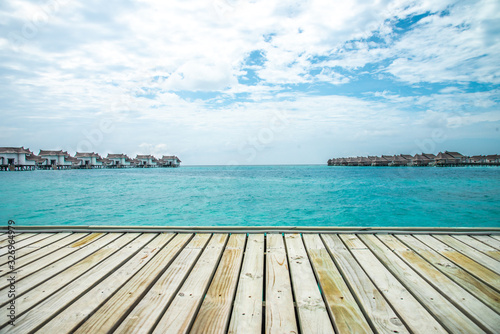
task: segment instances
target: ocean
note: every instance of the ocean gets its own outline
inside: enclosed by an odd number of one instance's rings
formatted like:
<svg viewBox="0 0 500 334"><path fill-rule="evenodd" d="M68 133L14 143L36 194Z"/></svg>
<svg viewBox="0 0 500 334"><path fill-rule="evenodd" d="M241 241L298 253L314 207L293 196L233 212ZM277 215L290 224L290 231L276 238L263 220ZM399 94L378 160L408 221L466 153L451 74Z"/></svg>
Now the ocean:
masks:
<svg viewBox="0 0 500 334"><path fill-rule="evenodd" d="M185 166L177 168L27 171L23 172L0 172L0 223L13 219L17 226L49 225L193 226L381 226L500 227L500 168L490 167L424 168L392 167L333 167L314 165L302 166Z"/></svg>

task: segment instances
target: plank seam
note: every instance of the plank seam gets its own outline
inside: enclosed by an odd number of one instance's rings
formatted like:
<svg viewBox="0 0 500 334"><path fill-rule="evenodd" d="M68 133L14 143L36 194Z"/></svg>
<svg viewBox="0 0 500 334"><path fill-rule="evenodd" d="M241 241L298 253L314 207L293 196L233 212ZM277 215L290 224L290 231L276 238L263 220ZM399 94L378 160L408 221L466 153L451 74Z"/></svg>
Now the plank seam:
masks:
<svg viewBox="0 0 500 334"><path fill-rule="evenodd" d="M415 299L441 326L447 331L450 333L454 332L448 328L429 308L426 304L421 301L421 298L418 297L416 293L405 284L403 282L401 278L391 270L389 268L380 258L380 255L377 254L374 249L370 248L364 240L360 238L361 242L363 242L365 245L385 268Z"/></svg>
<svg viewBox="0 0 500 334"><path fill-rule="evenodd" d="M481 323L481 322L472 315L467 310L457 303L443 291L434 283L430 280L426 278L426 277L419 269L412 265L412 263L401 256L376 235L375 237L400 259L405 263L419 276L432 287L447 300L478 326L487 333L491 332ZM424 261L429 264L433 267L428 261L417 253L412 250L411 251ZM460 285L457 284L460 289L463 289ZM467 293L469 291L464 289ZM476 297L471 294L474 298Z"/></svg>
<svg viewBox="0 0 500 334"><path fill-rule="evenodd" d="M138 253L146 246L157 237L151 239L125 259L115 266L115 268L99 278L95 283L83 291L78 296L74 298L62 308L59 309L59 310L36 327L31 333L34 333L44 326L77 301L83 296L93 289L103 281L110 276L115 272L121 268L121 267ZM109 257L114 255L118 251L124 248L131 242L140 237L143 234L139 234L139 235L128 243L112 254L109 255ZM107 298L104 302L99 305L96 309L103 305L109 298ZM77 324L76 328L80 326L80 324ZM76 280L74 280L68 284L70 284Z"/></svg>
<svg viewBox="0 0 500 334"><path fill-rule="evenodd" d="M155 329L165 313L172 303L179 291L181 289L185 282L187 278L191 273L192 270L205 250L213 236L214 235L211 235L206 242L203 247L203 248L196 257L189 269L186 272L182 280L177 287L173 293L171 298L160 313L154 324L151 327L148 333L149 334L153 333L154 329ZM190 241L192 240L191 238Z"/></svg>
<svg viewBox="0 0 500 334"><path fill-rule="evenodd" d="M294 310L296 322L297 322L297 326L298 334L302 334L302 330L301 319L299 315L299 311L297 305L297 301L295 293L294 284L292 276L291 268L289 258L289 254L287 245L287 241L284 234L281 234L282 240L283 238L283 242L285 253L285 259L287 263L289 279L290 279L290 284Z"/></svg>

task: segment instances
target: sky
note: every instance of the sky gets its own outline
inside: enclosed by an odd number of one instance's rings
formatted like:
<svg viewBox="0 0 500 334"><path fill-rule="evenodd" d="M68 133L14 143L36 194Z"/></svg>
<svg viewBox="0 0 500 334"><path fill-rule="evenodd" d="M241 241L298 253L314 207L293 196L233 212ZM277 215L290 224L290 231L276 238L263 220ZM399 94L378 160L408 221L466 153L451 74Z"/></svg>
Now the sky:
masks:
<svg viewBox="0 0 500 334"><path fill-rule="evenodd" d="M500 153L500 2L496 0L455 1L443 0L348 1L230 0L141 1L123 0L47 0L43 1L3 0L0 4L0 146L28 147L37 154L39 149L62 149L70 152L125 153L134 158L136 154L176 155L187 165L324 164L329 158L366 155L432 153L447 150L467 155Z"/></svg>

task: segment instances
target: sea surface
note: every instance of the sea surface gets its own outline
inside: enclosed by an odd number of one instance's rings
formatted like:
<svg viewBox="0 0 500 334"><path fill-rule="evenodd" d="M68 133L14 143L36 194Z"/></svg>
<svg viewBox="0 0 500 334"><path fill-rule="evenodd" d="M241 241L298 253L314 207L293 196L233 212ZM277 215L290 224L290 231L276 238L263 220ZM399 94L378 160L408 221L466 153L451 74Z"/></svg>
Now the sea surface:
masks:
<svg viewBox="0 0 500 334"><path fill-rule="evenodd" d="M124 169L0 172L0 225L11 219L18 225L115 225L138 226L432 226L455 227L500 227L500 168L490 167L451 168L365 167L332 167L315 166L221 166L139 169Z"/></svg>

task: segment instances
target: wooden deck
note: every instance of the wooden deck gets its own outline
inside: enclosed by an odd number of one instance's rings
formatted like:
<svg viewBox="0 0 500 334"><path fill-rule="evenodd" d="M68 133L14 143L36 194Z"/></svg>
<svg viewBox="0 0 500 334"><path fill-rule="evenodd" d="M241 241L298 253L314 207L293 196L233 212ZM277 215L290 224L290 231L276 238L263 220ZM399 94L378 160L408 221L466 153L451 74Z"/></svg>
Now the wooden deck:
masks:
<svg viewBox="0 0 500 334"><path fill-rule="evenodd" d="M40 229L16 235L16 271L11 274L7 265L7 234L0 234L0 333L9 333L214 333L500 333L500 233L492 232L453 234L444 230L429 234L422 230L366 231L362 233L351 231L285 231L247 231L199 230L194 233L139 230L122 232L117 229L108 231L61 231ZM9 291L15 292L15 326L9 325ZM6 279L13 275L17 279L12 287Z"/></svg>

